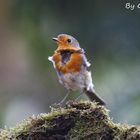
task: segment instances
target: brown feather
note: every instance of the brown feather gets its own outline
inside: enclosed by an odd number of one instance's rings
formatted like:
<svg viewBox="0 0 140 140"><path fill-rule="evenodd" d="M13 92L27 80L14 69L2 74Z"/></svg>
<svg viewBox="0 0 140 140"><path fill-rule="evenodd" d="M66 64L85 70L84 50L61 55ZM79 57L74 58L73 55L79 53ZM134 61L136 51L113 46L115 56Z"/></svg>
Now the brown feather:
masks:
<svg viewBox="0 0 140 140"><path fill-rule="evenodd" d="M102 97L97 96L97 94L93 91L87 91L86 89L85 94L87 95L91 101L95 101L96 102L100 105L104 105L105 106L106 105L103 99L100 98Z"/></svg>

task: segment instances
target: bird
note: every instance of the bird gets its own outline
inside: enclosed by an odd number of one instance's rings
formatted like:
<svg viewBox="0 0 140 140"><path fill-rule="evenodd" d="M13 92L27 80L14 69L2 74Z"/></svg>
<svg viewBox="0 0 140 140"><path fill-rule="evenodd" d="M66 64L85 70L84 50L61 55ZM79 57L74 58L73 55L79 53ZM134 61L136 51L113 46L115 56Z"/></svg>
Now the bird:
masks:
<svg viewBox="0 0 140 140"><path fill-rule="evenodd" d="M57 44L57 49L55 50L53 55L48 57L48 60L52 62L55 69L60 83L69 91L60 103L63 103L66 99L71 91L80 91L80 96L83 95L84 92L92 102L93 101L97 102L97 104L105 106L105 103L103 99L95 92L94 85L92 80L91 71L89 71L90 64L86 58L84 49L80 47L79 43L73 36L66 34L60 34L56 37L52 38Z"/></svg>

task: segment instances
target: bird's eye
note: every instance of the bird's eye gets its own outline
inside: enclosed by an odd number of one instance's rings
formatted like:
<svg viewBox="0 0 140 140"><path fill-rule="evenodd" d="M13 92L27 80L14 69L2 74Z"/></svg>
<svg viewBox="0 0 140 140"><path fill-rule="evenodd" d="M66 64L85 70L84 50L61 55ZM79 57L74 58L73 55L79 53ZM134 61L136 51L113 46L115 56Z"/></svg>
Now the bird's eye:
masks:
<svg viewBox="0 0 140 140"><path fill-rule="evenodd" d="M70 43L71 43L71 39L67 39L67 42Z"/></svg>

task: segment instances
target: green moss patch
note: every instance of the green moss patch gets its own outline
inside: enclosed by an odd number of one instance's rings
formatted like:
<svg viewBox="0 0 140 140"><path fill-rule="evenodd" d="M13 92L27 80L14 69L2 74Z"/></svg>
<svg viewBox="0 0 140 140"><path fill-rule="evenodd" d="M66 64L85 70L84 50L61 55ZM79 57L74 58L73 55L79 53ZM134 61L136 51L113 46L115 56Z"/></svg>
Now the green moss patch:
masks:
<svg viewBox="0 0 140 140"><path fill-rule="evenodd" d="M26 120L25 120L17 125L16 127L12 128L7 128L0 131L0 140L28 140L26 139L33 140L86 140L139 140L140 138L140 127L136 126L132 126L126 125L116 124L109 118L108 111L105 107L97 105L96 103L88 101L81 101L79 102L75 101L71 101L66 104L64 108L59 107L57 108L52 108L51 112L47 114L41 114L37 116L33 116Z"/></svg>

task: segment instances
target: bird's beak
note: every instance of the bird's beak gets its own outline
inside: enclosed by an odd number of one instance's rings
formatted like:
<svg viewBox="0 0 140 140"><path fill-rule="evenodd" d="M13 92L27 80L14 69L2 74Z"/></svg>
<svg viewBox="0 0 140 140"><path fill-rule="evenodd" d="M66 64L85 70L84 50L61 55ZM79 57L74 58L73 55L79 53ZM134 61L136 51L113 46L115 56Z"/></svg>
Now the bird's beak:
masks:
<svg viewBox="0 0 140 140"><path fill-rule="evenodd" d="M56 41L57 42L58 42L58 38L52 38L52 40Z"/></svg>

